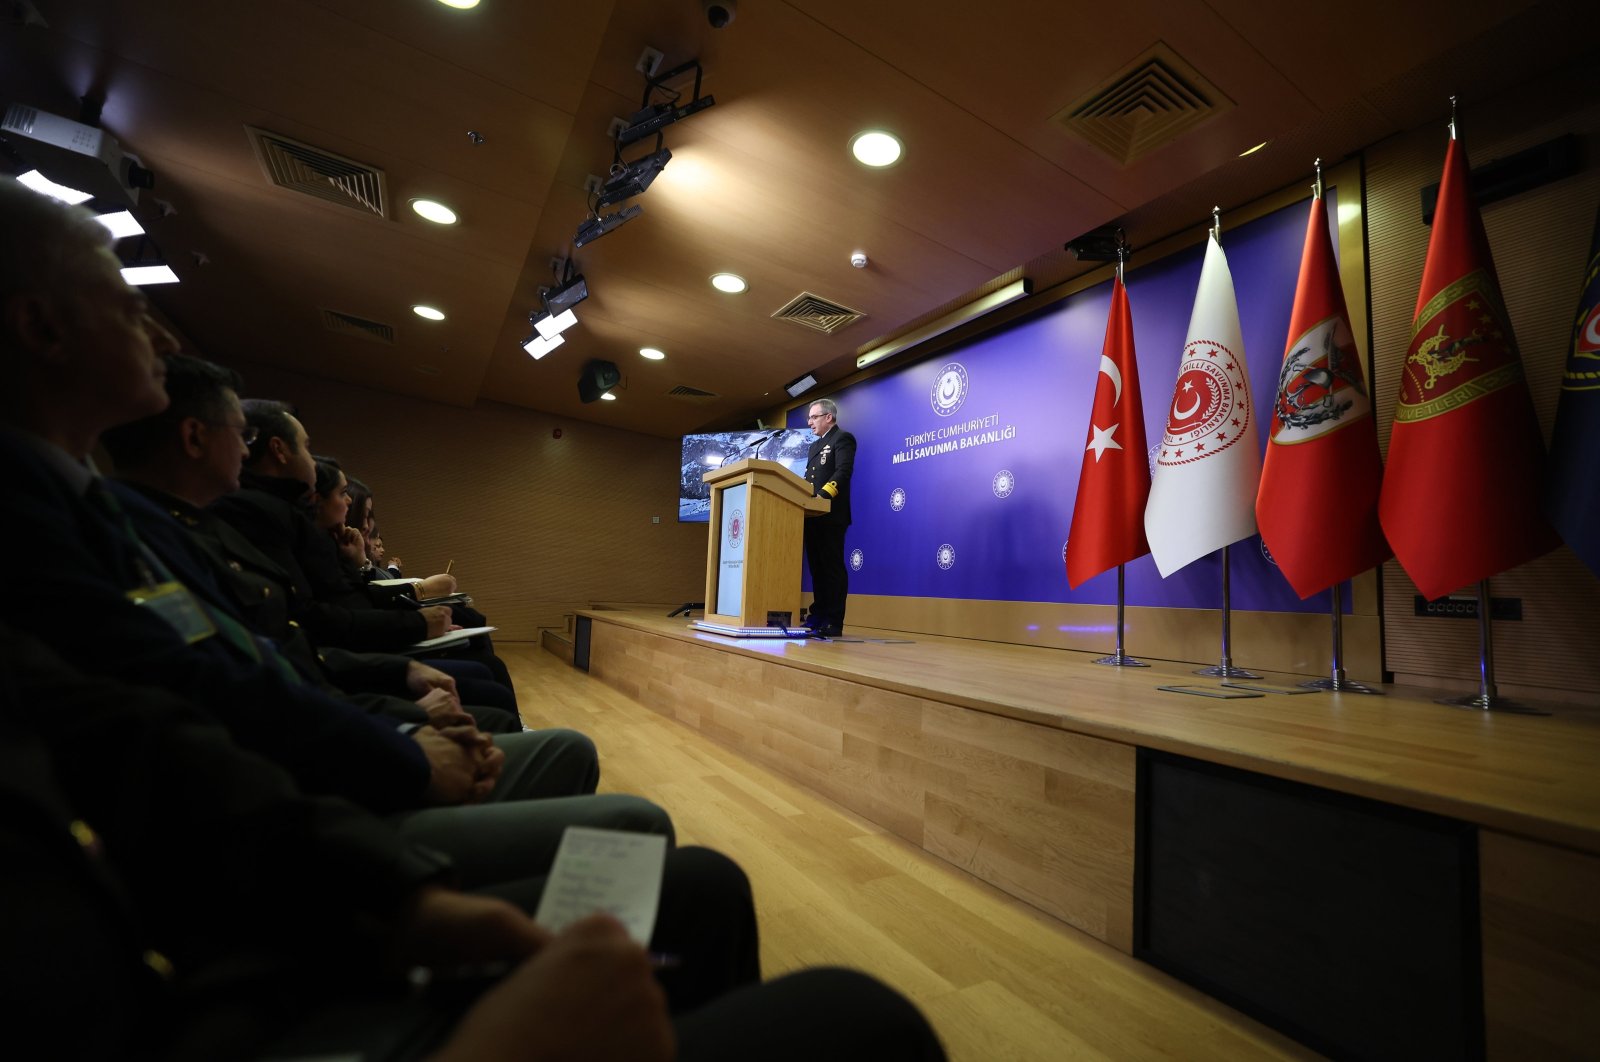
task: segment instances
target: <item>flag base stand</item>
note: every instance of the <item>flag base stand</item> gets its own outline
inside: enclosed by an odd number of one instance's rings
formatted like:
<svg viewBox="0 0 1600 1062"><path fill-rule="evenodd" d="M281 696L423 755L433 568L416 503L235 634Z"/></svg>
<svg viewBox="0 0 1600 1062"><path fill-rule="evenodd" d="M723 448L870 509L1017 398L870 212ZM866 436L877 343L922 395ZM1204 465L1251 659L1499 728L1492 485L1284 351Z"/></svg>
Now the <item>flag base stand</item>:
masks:
<svg viewBox="0 0 1600 1062"><path fill-rule="evenodd" d="M1225 660L1217 665L1193 671L1193 674L1200 676L1228 678L1259 679L1263 676L1243 668L1235 666L1230 662Z"/></svg>
<svg viewBox="0 0 1600 1062"><path fill-rule="evenodd" d="M1489 579L1483 579L1478 586L1478 616L1480 628L1480 688L1477 694L1451 698L1440 698L1434 702L1442 705L1476 711L1537 716L1548 716L1553 713L1499 695L1495 685L1491 628L1491 600Z"/></svg>
<svg viewBox="0 0 1600 1062"><path fill-rule="evenodd" d="M1442 705L1476 711L1535 716L1551 716L1552 712L1527 705L1509 698L1499 696L1491 690L1472 695L1453 698L1439 698L1434 702Z"/></svg>
<svg viewBox="0 0 1600 1062"><path fill-rule="evenodd" d="M1300 684L1302 688L1345 693L1380 696L1385 695L1383 690L1377 689L1346 679L1342 671L1336 671L1332 676L1308 681Z"/></svg>
<svg viewBox="0 0 1600 1062"><path fill-rule="evenodd" d="M1343 664L1342 623L1342 583L1335 583L1332 587L1332 659L1330 676L1301 683L1302 688L1367 695L1382 696L1384 692L1347 679Z"/></svg>
<svg viewBox="0 0 1600 1062"><path fill-rule="evenodd" d="M1125 601L1125 566L1120 564L1117 568L1117 611L1116 646L1113 654L1095 659L1091 663L1107 666L1144 668L1151 665L1126 655L1123 648Z"/></svg>

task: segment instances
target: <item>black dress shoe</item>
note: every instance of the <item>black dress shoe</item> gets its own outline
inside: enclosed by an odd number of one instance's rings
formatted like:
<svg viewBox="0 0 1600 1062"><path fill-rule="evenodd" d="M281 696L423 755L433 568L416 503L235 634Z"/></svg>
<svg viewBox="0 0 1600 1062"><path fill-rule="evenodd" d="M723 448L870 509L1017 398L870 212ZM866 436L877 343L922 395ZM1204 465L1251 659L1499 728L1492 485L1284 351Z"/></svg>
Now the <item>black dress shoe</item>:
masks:
<svg viewBox="0 0 1600 1062"><path fill-rule="evenodd" d="M822 624L815 629L816 633L824 637L839 637L842 633L842 627L835 624Z"/></svg>

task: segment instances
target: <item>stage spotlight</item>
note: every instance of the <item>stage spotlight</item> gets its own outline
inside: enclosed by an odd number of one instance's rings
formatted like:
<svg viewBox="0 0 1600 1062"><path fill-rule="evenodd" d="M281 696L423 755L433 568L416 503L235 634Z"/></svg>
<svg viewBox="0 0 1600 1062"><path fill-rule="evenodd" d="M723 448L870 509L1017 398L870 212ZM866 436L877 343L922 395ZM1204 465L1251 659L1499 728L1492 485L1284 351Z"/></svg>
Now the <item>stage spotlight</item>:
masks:
<svg viewBox="0 0 1600 1062"><path fill-rule="evenodd" d="M818 381L812 372L807 374L785 385L786 392L792 397L796 397L816 386Z"/></svg>
<svg viewBox="0 0 1600 1062"><path fill-rule="evenodd" d="M620 382L620 370L613 362L596 359L585 363L577 385L580 399L585 404L595 402Z"/></svg>
<svg viewBox="0 0 1600 1062"><path fill-rule="evenodd" d="M654 153L634 161L623 164L610 175L601 189L595 203L595 210L619 203L644 193L671 158L671 150L663 148Z"/></svg>
<svg viewBox="0 0 1600 1062"><path fill-rule="evenodd" d="M523 348L536 360L541 359L564 342L564 337L558 334L548 338L534 333L523 341Z"/></svg>
<svg viewBox="0 0 1600 1062"><path fill-rule="evenodd" d="M669 125L714 105L713 97L700 95L703 71L698 60L691 60L653 78L647 79L641 109L629 118L625 126L616 134L616 143L619 148L656 134ZM652 105L649 101L651 95L669 81L691 69L695 71L693 98L686 103L678 104L676 95L672 100Z"/></svg>
<svg viewBox="0 0 1600 1062"><path fill-rule="evenodd" d="M587 218L579 227L573 239L574 248L579 248L605 235L641 214L642 207L633 205L611 214L602 216L597 215Z"/></svg>
<svg viewBox="0 0 1600 1062"><path fill-rule="evenodd" d="M626 146L659 132L667 126L714 105L714 96L703 96L683 104L663 103L645 107L628 119L629 124L617 133L617 145Z"/></svg>
<svg viewBox="0 0 1600 1062"><path fill-rule="evenodd" d="M551 314L560 314L571 309L586 299L589 295L584 275L578 274L570 277L561 284L544 292L544 302L547 309Z"/></svg>
<svg viewBox="0 0 1600 1062"><path fill-rule="evenodd" d="M531 322L540 336L548 340L560 334L577 323L575 312L569 309L557 315L553 315L547 312L536 312L530 315Z"/></svg>

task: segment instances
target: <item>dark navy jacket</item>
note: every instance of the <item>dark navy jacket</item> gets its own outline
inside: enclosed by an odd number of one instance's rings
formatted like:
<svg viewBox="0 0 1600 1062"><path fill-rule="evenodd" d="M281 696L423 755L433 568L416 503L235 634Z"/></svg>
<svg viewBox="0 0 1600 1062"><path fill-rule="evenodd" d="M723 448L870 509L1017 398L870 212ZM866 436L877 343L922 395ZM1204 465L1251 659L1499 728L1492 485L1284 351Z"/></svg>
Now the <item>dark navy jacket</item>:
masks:
<svg viewBox="0 0 1600 1062"><path fill-rule="evenodd" d="M192 645L161 617L129 600L125 593L149 584L149 565L128 532L79 493L28 444L10 433L0 432L0 472L7 487L0 499L0 520L12 560L6 593L0 596L0 618L39 637L70 663L88 673L164 688L212 711L242 746L281 764L307 792L344 796L375 811L392 811L421 805L430 769L420 748L391 723L286 675L269 643L258 643L259 661L217 634ZM172 530L172 541L145 543L208 609L231 614L231 605L180 526L156 509ZM122 507L156 508L128 491L114 496Z"/></svg>

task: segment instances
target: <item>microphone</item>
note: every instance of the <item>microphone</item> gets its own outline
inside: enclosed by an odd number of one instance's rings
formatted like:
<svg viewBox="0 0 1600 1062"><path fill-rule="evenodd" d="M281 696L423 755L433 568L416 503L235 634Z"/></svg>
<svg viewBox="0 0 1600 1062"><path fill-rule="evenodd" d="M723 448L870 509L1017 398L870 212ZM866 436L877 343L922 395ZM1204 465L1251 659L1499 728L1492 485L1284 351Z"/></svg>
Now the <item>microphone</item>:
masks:
<svg viewBox="0 0 1600 1062"><path fill-rule="evenodd" d="M780 428L739 448L727 459L722 463L727 464L747 450L754 448L759 451L760 446L784 433L788 429Z"/></svg>

